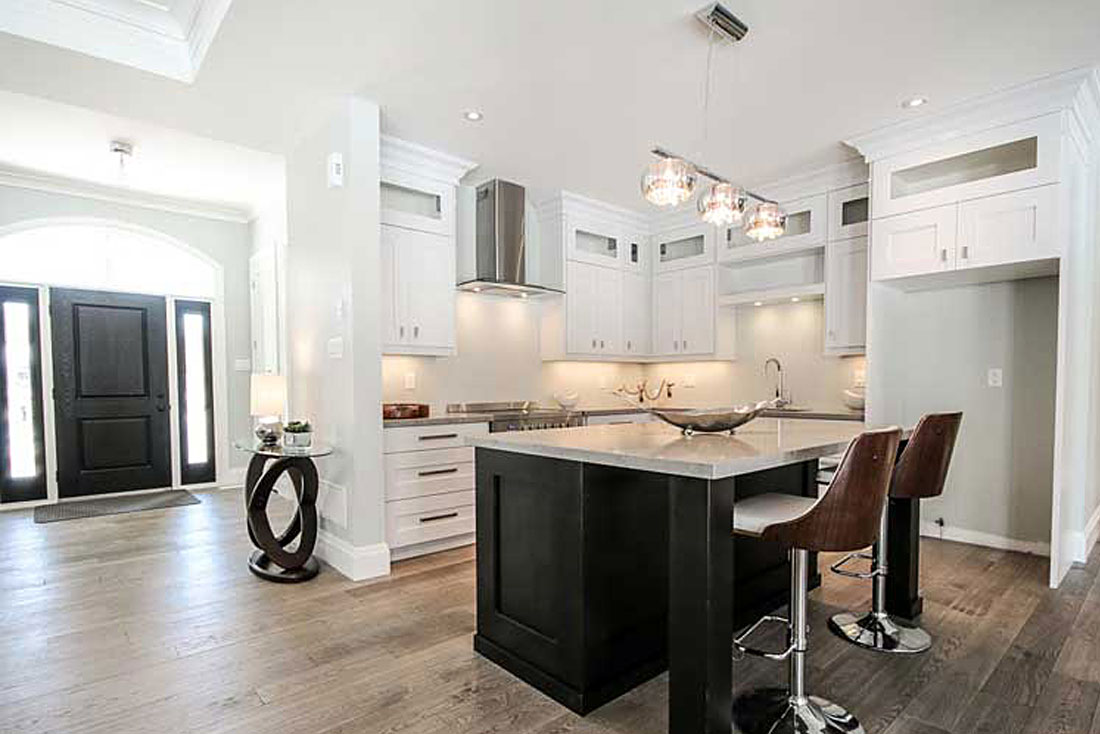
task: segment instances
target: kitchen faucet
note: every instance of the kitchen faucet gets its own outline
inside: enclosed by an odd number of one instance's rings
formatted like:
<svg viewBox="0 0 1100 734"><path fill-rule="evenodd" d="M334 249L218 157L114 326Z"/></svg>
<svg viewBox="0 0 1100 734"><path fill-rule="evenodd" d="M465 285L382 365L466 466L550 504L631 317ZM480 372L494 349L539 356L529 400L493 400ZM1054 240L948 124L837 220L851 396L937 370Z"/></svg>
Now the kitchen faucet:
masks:
<svg viewBox="0 0 1100 734"><path fill-rule="evenodd" d="M791 403L786 393L785 389L782 364L777 357L769 357L764 364L764 376L768 377L768 368L770 364L775 363L777 377L775 389L775 408L781 408Z"/></svg>

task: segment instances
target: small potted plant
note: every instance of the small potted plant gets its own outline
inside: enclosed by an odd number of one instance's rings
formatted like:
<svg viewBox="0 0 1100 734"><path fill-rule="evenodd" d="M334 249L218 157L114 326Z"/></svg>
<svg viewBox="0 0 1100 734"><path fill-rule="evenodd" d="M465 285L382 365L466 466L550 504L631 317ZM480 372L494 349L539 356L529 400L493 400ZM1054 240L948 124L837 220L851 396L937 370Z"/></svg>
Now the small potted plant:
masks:
<svg viewBox="0 0 1100 734"><path fill-rule="evenodd" d="M312 444L312 427L308 421L303 421L295 420L286 424L283 429L283 435L284 445L289 448L296 448L301 449L310 448Z"/></svg>

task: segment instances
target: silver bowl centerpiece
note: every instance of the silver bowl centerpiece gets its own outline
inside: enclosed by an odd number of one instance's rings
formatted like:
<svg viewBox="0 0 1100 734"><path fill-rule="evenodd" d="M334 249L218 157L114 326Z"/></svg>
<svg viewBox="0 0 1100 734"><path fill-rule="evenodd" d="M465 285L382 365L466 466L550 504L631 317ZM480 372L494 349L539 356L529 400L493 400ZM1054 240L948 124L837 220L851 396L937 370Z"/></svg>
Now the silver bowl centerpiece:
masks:
<svg viewBox="0 0 1100 734"><path fill-rule="evenodd" d="M695 433L716 433L727 432L733 436L737 428L757 418L761 412L775 407L775 401L762 401L752 405L746 405L734 408L706 409L673 408L657 407L641 405L641 409L680 429L684 436L691 436Z"/></svg>

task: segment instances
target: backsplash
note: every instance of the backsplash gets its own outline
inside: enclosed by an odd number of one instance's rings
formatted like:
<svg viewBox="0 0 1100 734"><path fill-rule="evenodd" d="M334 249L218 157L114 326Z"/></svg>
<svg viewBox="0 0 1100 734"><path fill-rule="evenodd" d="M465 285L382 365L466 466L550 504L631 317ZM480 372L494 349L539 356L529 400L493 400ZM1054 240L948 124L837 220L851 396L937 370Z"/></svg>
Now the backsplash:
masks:
<svg viewBox="0 0 1100 734"><path fill-rule="evenodd" d="M864 359L827 357L823 355L823 307L820 301L740 309L738 316L737 362L660 363L647 365L589 362L542 362L540 355L538 303L458 293L456 302L458 356L447 358L386 356L382 363L383 399L388 402L420 402L430 404L434 415L443 411L447 403L534 399L552 406L554 393L574 391L580 395L580 405L587 408L616 407L624 403L610 391L619 386L647 379L653 387L665 378L676 382L670 404L693 406L722 406L753 402L773 396L774 370L765 378L762 363L773 355L783 362L786 384L795 404L821 409L843 409L841 391L853 383L857 371L864 369ZM411 374L414 387L405 387Z"/></svg>

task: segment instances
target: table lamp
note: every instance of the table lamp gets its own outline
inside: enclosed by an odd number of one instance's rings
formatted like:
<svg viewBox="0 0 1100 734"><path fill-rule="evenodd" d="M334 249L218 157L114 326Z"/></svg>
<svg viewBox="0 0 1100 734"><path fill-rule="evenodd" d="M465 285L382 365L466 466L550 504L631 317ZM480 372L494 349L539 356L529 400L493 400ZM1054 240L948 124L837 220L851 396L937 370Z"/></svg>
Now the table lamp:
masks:
<svg viewBox="0 0 1100 734"><path fill-rule="evenodd" d="M252 374L250 386L251 400L251 415L257 419L255 433L265 447L277 446L281 436L282 428L280 418L284 409L286 389L285 376L272 374Z"/></svg>

